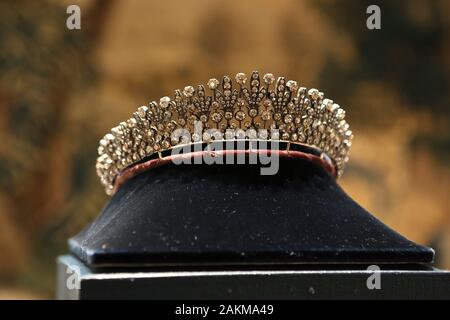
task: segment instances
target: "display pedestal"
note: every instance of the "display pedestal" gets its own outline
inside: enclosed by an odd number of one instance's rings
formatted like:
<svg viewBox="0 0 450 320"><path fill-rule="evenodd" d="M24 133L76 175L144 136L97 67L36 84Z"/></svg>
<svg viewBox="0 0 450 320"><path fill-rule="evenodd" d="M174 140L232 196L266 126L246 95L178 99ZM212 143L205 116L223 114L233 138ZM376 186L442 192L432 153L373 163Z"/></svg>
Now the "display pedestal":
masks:
<svg viewBox="0 0 450 320"><path fill-rule="evenodd" d="M450 298L450 273L431 268L435 251L410 241L385 225L352 200L323 168L306 160L280 158L279 173L273 176L261 176L258 165L167 165L142 173L126 182L111 199L97 219L69 241L70 255L58 259L58 298L71 298L222 299L385 298ZM366 270L369 265L380 266L381 290L369 290L366 279L374 273ZM80 288L74 288L74 274L66 272L68 267L80 272Z"/></svg>
<svg viewBox="0 0 450 320"><path fill-rule="evenodd" d="M203 300L264 299L268 300L291 299L450 299L450 272L437 270L409 270L394 266L379 272L381 289L369 289L367 285L368 279L375 274L361 266L350 269L335 267L316 266L313 270L298 270L292 269L280 270L267 268L263 270L157 271L134 272L130 271L106 272L93 272L79 260L72 256L68 255L58 258L58 282L57 299L124 299ZM79 281L79 289L73 287L74 282L73 273L74 268L80 270Z"/></svg>

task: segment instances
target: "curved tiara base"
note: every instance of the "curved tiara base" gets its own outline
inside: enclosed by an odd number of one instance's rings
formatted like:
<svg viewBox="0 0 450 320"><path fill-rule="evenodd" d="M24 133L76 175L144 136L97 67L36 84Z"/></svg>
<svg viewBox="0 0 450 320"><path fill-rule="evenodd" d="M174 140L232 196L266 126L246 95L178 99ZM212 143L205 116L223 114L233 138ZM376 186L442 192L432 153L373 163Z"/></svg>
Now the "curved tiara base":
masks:
<svg viewBox="0 0 450 320"><path fill-rule="evenodd" d="M335 177L337 173L333 162L327 155L319 150L315 150L309 147L305 147L299 144L294 144L290 142L281 142L282 146L276 149L257 149L247 148L230 150L226 149L212 150L203 147L211 145L207 143L200 143L202 151L195 151L184 153L167 154L165 156L161 153L156 154L152 157L149 157L123 170L115 179L113 193L115 193L126 181L143 172L170 163L196 163L195 158L203 158L207 156L211 158L217 157L226 158L230 156L234 158L242 156L248 157L252 155L257 156L261 154L265 157L276 155L278 157L286 157L304 159L312 162L323 167L328 173ZM237 161L233 163L240 164Z"/></svg>
<svg viewBox="0 0 450 320"><path fill-rule="evenodd" d="M324 98L324 94L316 89L309 89L297 86L297 82L280 77L275 81L273 74L265 74L261 80L258 72L254 71L249 78L243 73L238 73L233 82L229 76L224 76L221 82L216 79L210 79L207 84L210 91L208 95L203 84L196 87L188 86L182 90L175 90L174 98L162 97L159 103L152 102L147 106L140 107L131 117L114 128L100 140L96 169L108 195L115 193L115 181L122 171L155 154L160 155L172 150L177 146L201 143L208 143L219 140L253 140L286 142L290 144L310 147L323 153L325 157L329 157L338 176L342 175L345 163L347 162L353 136L345 119L345 111L331 100Z"/></svg>

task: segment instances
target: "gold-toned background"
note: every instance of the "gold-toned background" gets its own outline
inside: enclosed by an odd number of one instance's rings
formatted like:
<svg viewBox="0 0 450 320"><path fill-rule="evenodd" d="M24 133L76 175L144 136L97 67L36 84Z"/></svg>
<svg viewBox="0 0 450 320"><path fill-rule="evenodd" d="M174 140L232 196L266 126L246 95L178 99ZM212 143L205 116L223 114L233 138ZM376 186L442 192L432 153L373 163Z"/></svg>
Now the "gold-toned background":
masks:
<svg viewBox="0 0 450 320"><path fill-rule="evenodd" d="M173 93L173 89L205 82L210 78L243 71L248 73L255 69L289 77L308 87L318 87L345 108L355 137L350 163L340 183L351 196L390 226L415 241L437 249L437 266L450 268L450 86L450 4L449 0L378 1L382 11L382 30L371 31L366 28L366 8L373 2L343 0L175 1L113 0L55 1L27 1L7 0L0 4L0 298L52 298L55 277L54 258L66 250L66 239L76 233L97 214L107 199L95 174L94 166L98 139L115 124L128 116L139 106ZM81 5L83 29L71 31L66 28L66 6L73 3Z"/></svg>

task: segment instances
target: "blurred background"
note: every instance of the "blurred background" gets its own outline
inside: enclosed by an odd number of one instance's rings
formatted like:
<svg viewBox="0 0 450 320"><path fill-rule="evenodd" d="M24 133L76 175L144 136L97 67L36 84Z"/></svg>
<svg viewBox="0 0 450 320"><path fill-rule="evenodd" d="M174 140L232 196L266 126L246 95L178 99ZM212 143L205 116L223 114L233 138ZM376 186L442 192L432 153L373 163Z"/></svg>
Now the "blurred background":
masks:
<svg viewBox="0 0 450 320"><path fill-rule="evenodd" d="M345 108L355 136L350 163L340 183L353 198L387 224L412 240L437 249L437 267L450 269L450 0L365 1L335 0L183 1L105 0L65 1L47 0L35 1L1 0L0 8L0 298L53 298L55 283L55 257L67 251L66 239L75 234L98 214L107 199L95 173L96 148L99 138L138 107L187 85L205 83L209 78L255 70L282 75L299 81L301 85L319 88ZM81 7L81 30L68 30L66 8L71 3ZM366 8L377 3L381 9L381 30L368 30Z"/></svg>

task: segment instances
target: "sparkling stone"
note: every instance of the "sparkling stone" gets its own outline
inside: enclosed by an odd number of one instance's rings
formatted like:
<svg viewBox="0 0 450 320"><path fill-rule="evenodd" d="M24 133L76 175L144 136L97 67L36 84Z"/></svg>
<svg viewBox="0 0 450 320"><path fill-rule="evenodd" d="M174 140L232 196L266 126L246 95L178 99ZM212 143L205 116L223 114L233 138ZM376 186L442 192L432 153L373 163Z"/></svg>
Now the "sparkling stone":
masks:
<svg viewBox="0 0 450 320"><path fill-rule="evenodd" d="M237 83L241 85L244 85L245 84L247 80L247 75L246 77L245 73L237 73L235 78Z"/></svg>
<svg viewBox="0 0 450 320"><path fill-rule="evenodd" d="M148 107L146 106L142 106L140 107L139 107L137 111L139 116L142 118L144 118L146 114L147 110L148 112Z"/></svg>
<svg viewBox="0 0 450 320"><path fill-rule="evenodd" d="M219 84L219 81L217 79L213 78L209 80L207 84L210 89L213 90L217 88Z"/></svg>
<svg viewBox="0 0 450 320"><path fill-rule="evenodd" d="M250 109L249 111L249 115L252 117L256 117L258 113L258 110L256 109Z"/></svg>
<svg viewBox="0 0 450 320"><path fill-rule="evenodd" d="M128 128L134 128L137 124L137 123L136 119L132 118L131 118L127 120L127 124Z"/></svg>
<svg viewBox="0 0 450 320"><path fill-rule="evenodd" d="M238 111L236 114L236 119L240 121L244 120L246 116L244 112L242 111Z"/></svg>
<svg viewBox="0 0 450 320"><path fill-rule="evenodd" d="M305 142L306 138L305 134L302 132L300 132L299 135L298 140L301 142Z"/></svg>
<svg viewBox="0 0 450 320"><path fill-rule="evenodd" d="M184 95L187 97L192 97L195 91L194 87L190 86L186 86L183 91Z"/></svg>
<svg viewBox="0 0 450 320"><path fill-rule="evenodd" d="M267 111L263 111L261 115L261 119L265 121L267 121L271 119L271 113Z"/></svg>
<svg viewBox="0 0 450 320"><path fill-rule="evenodd" d="M287 124L292 122L293 120L293 116L289 114L287 114L284 118L284 122Z"/></svg>
<svg viewBox="0 0 450 320"><path fill-rule="evenodd" d="M225 119L229 120L233 118L233 113L231 112L225 112Z"/></svg>
<svg viewBox="0 0 450 320"><path fill-rule="evenodd" d="M312 100L317 100L319 97L319 91L316 89L313 88L308 91L308 95L310 96Z"/></svg>
<svg viewBox="0 0 450 320"><path fill-rule="evenodd" d="M275 76L271 73L268 73L263 76L263 78L264 82L268 85L272 84L275 80Z"/></svg>
<svg viewBox="0 0 450 320"><path fill-rule="evenodd" d="M110 133L109 133L105 135L105 139L111 141L112 141L116 138Z"/></svg>
<svg viewBox="0 0 450 320"><path fill-rule="evenodd" d="M277 121L281 120L281 116L282 117L280 113L275 113L274 116L274 120Z"/></svg>
<svg viewBox="0 0 450 320"><path fill-rule="evenodd" d="M205 116L204 114L200 116L200 121L204 123L207 122L208 118L206 114Z"/></svg>
<svg viewBox="0 0 450 320"><path fill-rule="evenodd" d="M345 111L342 109L340 108L336 110L336 118L339 120L343 120L345 117ZM339 107L338 104L337 106Z"/></svg>
<svg viewBox="0 0 450 320"><path fill-rule="evenodd" d="M162 97L160 100L160 103L159 103L162 108L166 108L168 107L171 100L169 97L165 96L166 97Z"/></svg>
<svg viewBox="0 0 450 320"><path fill-rule="evenodd" d="M170 143L168 141L164 140L162 143L162 147L166 149L169 148L170 148Z"/></svg>
<svg viewBox="0 0 450 320"><path fill-rule="evenodd" d="M287 81L286 85L290 90L292 92L297 92L298 88L298 85L296 81L290 80L288 81Z"/></svg>
<svg viewBox="0 0 450 320"><path fill-rule="evenodd" d="M211 119L215 122L220 122L222 118L222 115L219 113L214 113L211 115Z"/></svg>

